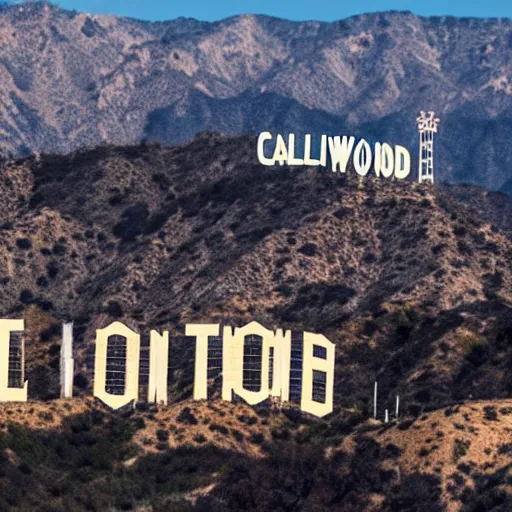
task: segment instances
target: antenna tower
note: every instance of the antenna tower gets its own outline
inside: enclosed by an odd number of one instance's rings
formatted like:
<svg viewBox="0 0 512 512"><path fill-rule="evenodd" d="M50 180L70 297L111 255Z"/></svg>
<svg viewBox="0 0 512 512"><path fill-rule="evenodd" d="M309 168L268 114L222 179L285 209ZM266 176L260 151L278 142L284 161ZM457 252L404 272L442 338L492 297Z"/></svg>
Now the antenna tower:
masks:
<svg viewBox="0 0 512 512"><path fill-rule="evenodd" d="M420 138L419 163L419 183L427 182L434 183L434 148L433 144L434 140L434 133L437 133L437 127L441 119L435 117L435 114L432 110L427 113L425 111L421 111L417 121Z"/></svg>

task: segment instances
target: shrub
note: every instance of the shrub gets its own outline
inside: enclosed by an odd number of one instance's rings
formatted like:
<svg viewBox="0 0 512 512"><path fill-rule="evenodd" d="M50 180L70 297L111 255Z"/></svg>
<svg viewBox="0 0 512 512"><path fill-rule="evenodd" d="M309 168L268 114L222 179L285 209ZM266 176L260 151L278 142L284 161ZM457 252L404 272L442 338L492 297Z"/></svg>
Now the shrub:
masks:
<svg viewBox="0 0 512 512"><path fill-rule="evenodd" d="M495 407L491 406L485 406L483 410L484 410L484 418L489 421L498 421L498 417L497 412Z"/></svg>
<svg viewBox="0 0 512 512"><path fill-rule="evenodd" d="M253 425L257 423L258 421L257 417L255 416L251 416L241 415L237 417L239 421L248 425Z"/></svg>
<svg viewBox="0 0 512 512"><path fill-rule="evenodd" d="M253 433L250 438L250 442L256 444L261 444L264 442L265 438L263 434L261 433Z"/></svg>
<svg viewBox="0 0 512 512"><path fill-rule="evenodd" d="M26 238L19 238L21 239L17 239L16 242L17 247L23 250L27 250L31 248L32 247L32 243L30 239Z"/></svg>
<svg viewBox="0 0 512 512"><path fill-rule="evenodd" d="M53 421L54 417L51 411L42 411L38 413L38 417L42 420L48 422L49 422Z"/></svg>
<svg viewBox="0 0 512 512"><path fill-rule="evenodd" d="M292 287L288 285L284 284L280 284L274 289L277 293L284 297L289 297L292 295L293 291Z"/></svg>
<svg viewBox="0 0 512 512"><path fill-rule="evenodd" d="M234 438L239 442L241 442L244 440L244 436L243 435L239 430L235 429L231 429L231 433Z"/></svg>
<svg viewBox="0 0 512 512"><path fill-rule="evenodd" d="M164 442L168 441L169 437L169 432L163 429L158 429L160 430L157 430L156 434L158 441L163 442Z"/></svg>
<svg viewBox="0 0 512 512"><path fill-rule="evenodd" d="M53 261L51 261L46 265L47 270L47 274L50 279L53 279L58 275L59 269L57 262Z"/></svg>
<svg viewBox="0 0 512 512"><path fill-rule="evenodd" d="M396 325L396 332L399 337L406 340L413 329L418 320L419 316L418 312L413 306L406 304L403 308L395 312L394 317L394 321Z"/></svg>
<svg viewBox="0 0 512 512"><path fill-rule="evenodd" d="M465 456L470 445L470 441L464 441L460 439L455 439L455 441L452 454L452 459L455 464L460 458Z"/></svg>
<svg viewBox="0 0 512 512"><path fill-rule="evenodd" d="M204 435L200 434L196 434L193 439L196 442L200 444L202 444L206 442L206 439Z"/></svg>
<svg viewBox="0 0 512 512"><path fill-rule="evenodd" d="M471 466L468 464L464 463L460 463L457 467L458 470L467 475L470 475L471 473Z"/></svg>
<svg viewBox="0 0 512 512"><path fill-rule="evenodd" d="M66 253L67 249L65 245L60 243L55 243L52 251L56 256L62 256Z"/></svg>
<svg viewBox="0 0 512 512"><path fill-rule="evenodd" d="M470 354L476 347L479 347L487 344L487 340L483 337L478 335L471 332L464 332L461 336L459 340L460 345L462 346L463 350L466 355Z"/></svg>
<svg viewBox="0 0 512 512"><path fill-rule="evenodd" d="M348 208L341 208L333 212L333 216L340 220L344 218L352 213L352 210Z"/></svg>
<svg viewBox="0 0 512 512"><path fill-rule="evenodd" d="M61 328L59 324L55 323L54 322L51 326L46 329L42 330L40 334L40 340L43 342L47 342L51 340L57 336L61 333Z"/></svg>
<svg viewBox="0 0 512 512"><path fill-rule="evenodd" d="M316 244L312 243L306 243L297 250L300 253L306 256L311 257L315 256L317 253L317 248Z"/></svg>
<svg viewBox="0 0 512 512"><path fill-rule="evenodd" d="M290 431L286 428L275 428L271 430L271 434L273 439L281 440L285 440L289 439L290 435Z"/></svg>
<svg viewBox="0 0 512 512"><path fill-rule="evenodd" d="M81 389L85 389L87 386L88 382L86 376L82 374L78 374L74 376L73 385Z"/></svg>
<svg viewBox="0 0 512 512"><path fill-rule="evenodd" d="M49 283L48 279L44 276L39 276L36 282L36 283L38 287L45 288L47 287Z"/></svg>
<svg viewBox="0 0 512 512"><path fill-rule="evenodd" d="M143 418L139 417L137 417L136 419L135 417L134 423L135 429L139 430L143 430L145 428L146 424Z"/></svg>
<svg viewBox="0 0 512 512"><path fill-rule="evenodd" d="M33 300L34 298L32 292L29 290L25 289L20 293L20 297L19 300L24 304L30 304Z"/></svg>
<svg viewBox="0 0 512 512"><path fill-rule="evenodd" d="M363 257L363 262L367 264L369 264L373 263L377 261L377 259L376 255L371 252L367 252Z"/></svg>
<svg viewBox="0 0 512 512"><path fill-rule="evenodd" d="M148 205L145 203L139 203L123 211L120 221L114 226L113 234L124 242L131 242L144 231L149 214Z"/></svg>
<svg viewBox="0 0 512 512"><path fill-rule="evenodd" d="M57 342L50 347L48 352L50 356L54 356L60 353L61 348L59 344Z"/></svg>
<svg viewBox="0 0 512 512"><path fill-rule="evenodd" d="M404 478L396 492L391 493L383 508L384 510L399 511L397 510L406 511L420 510L432 512L441 512L446 510L441 501L442 490L440 477L432 475L416 473L412 473Z"/></svg>
<svg viewBox="0 0 512 512"><path fill-rule="evenodd" d="M464 226L458 225L454 228L453 232L455 235L456 236L464 236L467 232L466 228Z"/></svg>
<svg viewBox="0 0 512 512"><path fill-rule="evenodd" d="M211 425L210 423L209 430L211 430L213 432L217 431L218 432L224 435L227 435L229 431L228 430L225 426L214 423L212 423Z"/></svg>
<svg viewBox="0 0 512 512"><path fill-rule="evenodd" d="M119 318L123 316L123 310L121 305L116 301L110 301L107 306L105 310L105 311L108 315L113 317L115 318Z"/></svg>
<svg viewBox="0 0 512 512"><path fill-rule="evenodd" d="M512 443L505 443L507 444L502 444L499 446L498 453L501 455L505 455L512 456Z"/></svg>
<svg viewBox="0 0 512 512"><path fill-rule="evenodd" d="M198 422L197 418L194 416L189 407L185 407L180 413L177 418L178 423L184 423L192 425L196 425Z"/></svg>

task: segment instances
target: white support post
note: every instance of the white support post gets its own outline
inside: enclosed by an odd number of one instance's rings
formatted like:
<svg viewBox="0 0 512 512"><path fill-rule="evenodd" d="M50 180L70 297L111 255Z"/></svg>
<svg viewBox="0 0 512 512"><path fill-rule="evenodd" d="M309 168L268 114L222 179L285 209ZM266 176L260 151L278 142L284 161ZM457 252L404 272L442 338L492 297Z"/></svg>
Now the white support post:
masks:
<svg viewBox="0 0 512 512"><path fill-rule="evenodd" d="M398 394L396 397L396 409L395 416L397 421L398 421L399 415L399 405L400 399Z"/></svg>
<svg viewBox="0 0 512 512"><path fill-rule="evenodd" d="M389 413L387 408L385 411L385 423L388 423L389 421Z"/></svg>
<svg viewBox="0 0 512 512"><path fill-rule="evenodd" d="M373 413L375 420L377 417L377 396L378 386L377 381L375 381L374 386L374 401L373 399L374 405L374 409Z"/></svg>
<svg viewBox="0 0 512 512"><path fill-rule="evenodd" d="M62 339L60 361L60 376L61 392L60 394L61 398L72 398L73 392L74 367L73 350L73 323L64 323L62 327Z"/></svg>
<svg viewBox="0 0 512 512"><path fill-rule="evenodd" d="M168 376L169 339L169 332L165 331L162 335L153 329L150 334L150 368L148 388L148 403L167 404L168 398L167 394Z"/></svg>

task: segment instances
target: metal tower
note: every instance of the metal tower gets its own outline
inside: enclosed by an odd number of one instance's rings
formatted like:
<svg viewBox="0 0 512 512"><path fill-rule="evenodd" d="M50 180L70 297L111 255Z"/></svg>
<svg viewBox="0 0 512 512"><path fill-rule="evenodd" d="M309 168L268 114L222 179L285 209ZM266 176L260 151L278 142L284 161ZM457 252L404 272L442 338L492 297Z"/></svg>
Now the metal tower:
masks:
<svg viewBox="0 0 512 512"><path fill-rule="evenodd" d="M437 126L441 119L435 117L435 113L432 111L427 112L421 111L417 121L420 138L419 163L419 183L428 182L434 183L434 167L433 163L434 153L433 143L434 139L434 133L437 133Z"/></svg>

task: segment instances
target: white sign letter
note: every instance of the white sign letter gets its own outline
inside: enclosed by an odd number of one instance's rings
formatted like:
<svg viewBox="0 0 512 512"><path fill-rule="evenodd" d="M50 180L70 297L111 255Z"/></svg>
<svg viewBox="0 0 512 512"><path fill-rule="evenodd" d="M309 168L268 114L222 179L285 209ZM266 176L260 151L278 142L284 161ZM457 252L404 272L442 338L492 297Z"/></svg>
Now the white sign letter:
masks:
<svg viewBox="0 0 512 512"><path fill-rule="evenodd" d="M355 141L354 137L347 138L345 135L341 141L339 136L328 138L329 149L333 172L337 172L339 165L339 171L345 174L346 169Z"/></svg>
<svg viewBox="0 0 512 512"><path fill-rule="evenodd" d="M207 399L207 376L208 354L208 336L219 336L220 328L220 324L186 324L186 336L196 336L195 366L193 399L198 400Z"/></svg>
<svg viewBox="0 0 512 512"><path fill-rule="evenodd" d="M24 381L23 388L8 388L9 364L10 332L19 332L24 330L24 320L6 319L0 319L0 402L27 402L28 381ZM21 347L21 374L23 382L24 371L23 344Z"/></svg>
<svg viewBox="0 0 512 512"><path fill-rule="evenodd" d="M265 141L273 139L270 132L262 132L259 136L258 140L257 151L259 161L262 165L269 166L274 165L274 160L265 157L264 149L264 145Z"/></svg>

